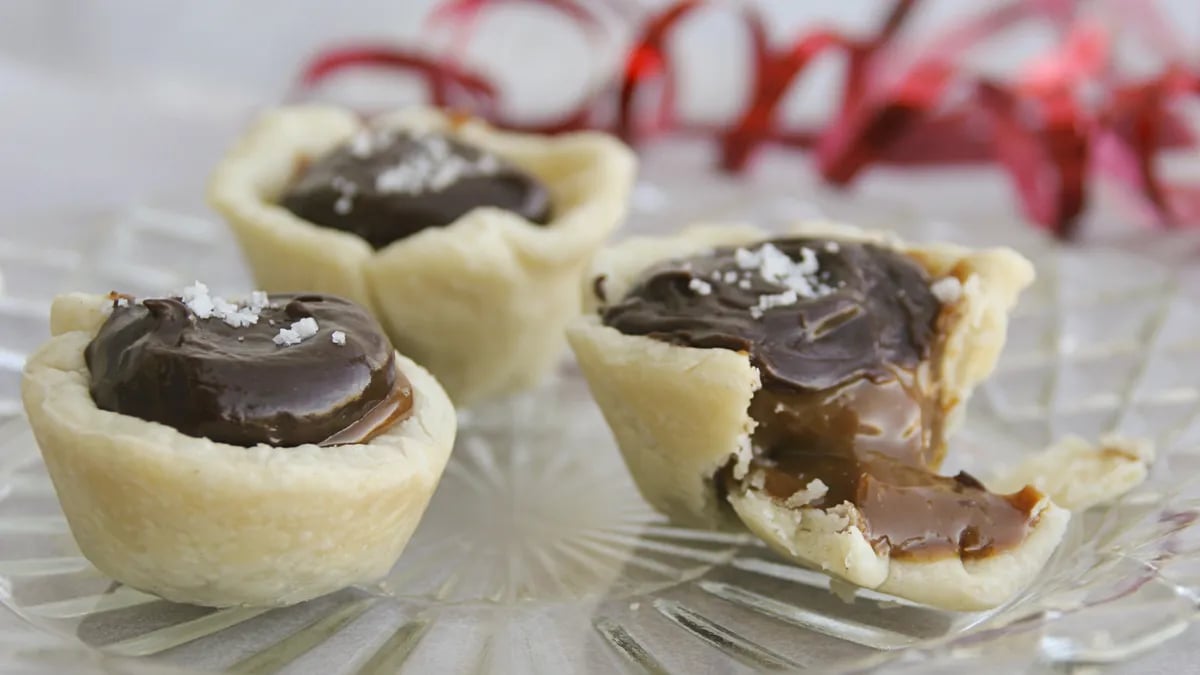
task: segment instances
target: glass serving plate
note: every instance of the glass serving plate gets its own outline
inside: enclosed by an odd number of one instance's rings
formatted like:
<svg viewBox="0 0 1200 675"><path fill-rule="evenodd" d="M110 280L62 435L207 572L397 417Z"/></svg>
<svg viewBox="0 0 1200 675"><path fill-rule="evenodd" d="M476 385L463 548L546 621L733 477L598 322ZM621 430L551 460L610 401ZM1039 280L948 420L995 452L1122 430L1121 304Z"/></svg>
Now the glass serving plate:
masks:
<svg viewBox="0 0 1200 675"><path fill-rule="evenodd" d="M191 672L370 674L398 672L689 673L819 669L823 672L1023 672L1069 664L1114 662L1156 645L1188 628L1200 591L1200 492L1191 480L1200 470L1200 303L1181 290L1176 271L1135 254L1105 248L1056 249L1020 226L976 232L925 222L895 207L813 193L796 197L780 182L733 183L695 169L703 162L687 152L658 152L650 158L634 199L633 231L664 231L696 218L750 220L771 226L822 212L872 227L892 226L908 236L1011 241L1036 261L1040 280L1022 299L999 370L972 400L969 420L953 442L946 470L968 469L985 476L1069 432L1094 437L1110 430L1154 438L1160 454L1147 483L1118 503L1074 518L1067 538L1034 585L1006 606L983 614L938 611L868 591L831 590L827 577L784 562L750 536L686 530L670 525L640 499L584 382L570 363L540 389L462 413L459 442L424 521L387 579L284 609L206 609L168 603L115 583L92 568L74 546L19 404L18 374L24 357L45 338L48 301L57 292L80 289L155 294L201 279L228 293L250 287L232 238L214 219L141 205L115 213L46 218L0 239L0 265L8 286L0 301L0 413L9 418L0 434L0 603L0 673Z"/></svg>

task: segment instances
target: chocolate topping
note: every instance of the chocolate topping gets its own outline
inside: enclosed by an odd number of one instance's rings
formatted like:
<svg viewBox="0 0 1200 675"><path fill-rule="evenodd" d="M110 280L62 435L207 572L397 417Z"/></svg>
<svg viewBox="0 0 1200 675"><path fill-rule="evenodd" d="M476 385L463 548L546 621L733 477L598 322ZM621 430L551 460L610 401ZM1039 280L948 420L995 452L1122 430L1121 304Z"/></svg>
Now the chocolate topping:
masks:
<svg viewBox="0 0 1200 675"><path fill-rule="evenodd" d="M684 346L745 351L763 379L748 411L758 424L752 438L751 484L784 504L818 478L828 491L809 505L826 508L850 501L863 514L865 533L877 549L898 557L983 556L1020 544L1027 532L1039 494L1030 488L1009 497L991 494L969 474L947 477L935 475L944 453L942 410L938 403L936 330L941 306L930 289L930 278L916 262L895 251L870 244L786 238L752 250L728 248L651 267L623 299L602 311L603 323L629 335L642 335Z"/></svg>
<svg viewBox="0 0 1200 675"><path fill-rule="evenodd" d="M494 207L510 211L532 222L544 225L551 217L550 192L533 176L492 154L445 135L431 133L418 135L394 131L364 132L312 163L285 192L279 203L299 217L317 224L357 234L377 249L427 228L446 226L477 207Z"/></svg>
<svg viewBox="0 0 1200 675"><path fill-rule="evenodd" d="M216 317L200 318L179 298L152 299L117 307L85 350L92 397L99 408L169 425L184 434L245 447L261 443L284 447L312 443L329 445L364 441L406 415L412 407L412 388L395 366L393 348L375 321L361 307L332 296L277 294L269 296L270 304L258 310L257 324L235 327ZM316 319L318 331L297 344L282 346L275 341L281 330L305 318ZM345 344L335 344L330 337L335 330L345 333Z"/></svg>
<svg viewBox="0 0 1200 675"><path fill-rule="evenodd" d="M921 268L900 254L871 245L843 243L831 248L821 241L795 239L772 242L775 247L794 260L804 258L799 252L804 248L817 258L816 287L809 297L798 296L794 303L765 309L758 319L751 312L763 296L775 296L787 290L784 285L765 280L758 266L742 269L736 249L727 248L683 261L670 262L650 269L622 301L604 310L603 322L629 335L645 335L680 345L748 351L755 366L762 371L764 386L784 386L801 389L826 389L858 376L889 377L888 365L914 367L927 357L933 341L934 321L941 306L929 291L929 279ZM711 285L711 292L703 296L690 288L694 279Z"/></svg>

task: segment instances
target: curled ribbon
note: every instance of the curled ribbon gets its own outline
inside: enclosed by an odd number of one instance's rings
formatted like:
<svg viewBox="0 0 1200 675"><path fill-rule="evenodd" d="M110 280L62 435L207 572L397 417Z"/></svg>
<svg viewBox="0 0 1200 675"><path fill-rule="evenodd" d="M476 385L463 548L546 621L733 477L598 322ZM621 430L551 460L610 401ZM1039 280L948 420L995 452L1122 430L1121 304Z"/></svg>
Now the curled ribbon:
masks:
<svg viewBox="0 0 1200 675"><path fill-rule="evenodd" d="M662 133L685 133L711 139L718 144L720 169L733 173L743 172L761 146L773 144L814 152L821 175L833 185L847 185L873 165L941 166L966 163L996 163L1008 173L1027 217L1064 239L1076 235L1093 178L1120 185L1138 211L1138 220L1166 227L1200 222L1200 185L1170 183L1162 175L1158 159L1164 149L1196 148L1197 136L1177 107L1200 92L1200 76L1177 56L1179 48L1167 25L1146 3L1110 0L1124 30L1141 33L1162 51L1166 67L1156 76L1131 82L1116 73L1112 28L1080 17L1072 0L1023 0L1003 3L926 40L919 52L904 59L896 38L920 4L919 0L896 0L873 35L856 39L826 28L803 33L781 47L770 43L764 17L747 3L735 7L751 51L750 95L742 111L726 125L703 125L684 119L677 110L678 68L667 45L688 15L722 4L709 0L680 0L646 17L627 2L587 3L577 0L524 0L548 8L581 28L590 40L602 41L612 16L634 31L621 67L569 110L553 119L533 123L503 113L499 91L486 76L455 57L476 32L481 13L502 4L499 0L446 0L429 15L430 30L451 30L451 48L437 55L393 45L357 44L333 46L317 54L300 73L299 94L308 96L320 83L350 69L372 66L418 76L426 85L428 99L437 106L468 111L507 129L552 133L588 128L607 130L634 144ZM1010 81L991 81L962 66L962 54L983 40L1031 20L1049 21L1063 36L1058 47L1032 62ZM790 128L778 113L784 98L821 54L843 54L847 63L840 99L832 118L814 128Z"/></svg>

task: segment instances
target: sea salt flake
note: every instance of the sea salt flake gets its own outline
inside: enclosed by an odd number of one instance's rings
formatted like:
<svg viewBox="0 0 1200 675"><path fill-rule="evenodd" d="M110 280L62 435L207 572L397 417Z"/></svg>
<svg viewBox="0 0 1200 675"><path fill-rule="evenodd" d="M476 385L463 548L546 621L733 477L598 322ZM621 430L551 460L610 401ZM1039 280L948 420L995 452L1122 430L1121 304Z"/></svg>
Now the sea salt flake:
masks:
<svg viewBox="0 0 1200 675"><path fill-rule="evenodd" d="M234 313L238 311L238 306L225 300L226 299L219 297L212 297L213 311L213 317L222 318L228 314Z"/></svg>
<svg viewBox="0 0 1200 675"><path fill-rule="evenodd" d="M959 279L955 277L945 277L933 283L930 287L932 294L942 303L953 303L957 301L961 298L963 291L963 286Z"/></svg>
<svg viewBox="0 0 1200 675"><path fill-rule="evenodd" d="M232 327L237 328L246 327L257 324L259 318L259 314L251 308L245 307L232 312L228 313L222 317L223 321Z"/></svg>
<svg viewBox="0 0 1200 675"><path fill-rule="evenodd" d="M702 296L710 295L712 291L712 285L705 281L697 278L692 278L689 282L689 289Z"/></svg>
<svg viewBox="0 0 1200 675"><path fill-rule="evenodd" d="M277 346L288 346L298 344L303 341L302 339L297 331L286 328L281 328L276 336L274 336L273 341Z"/></svg>
<svg viewBox="0 0 1200 675"><path fill-rule="evenodd" d="M181 294L181 298L187 307L200 319L206 319L212 317L214 310L214 304L212 299L209 294L208 286L196 280L193 285L188 287L184 288Z"/></svg>
<svg viewBox="0 0 1200 675"><path fill-rule="evenodd" d="M311 337L317 334L319 328L316 320L311 317L305 317L291 324L291 328L281 328L273 339L274 344L281 346L288 346L298 344Z"/></svg>
<svg viewBox="0 0 1200 675"><path fill-rule="evenodd" d="M762 258L760 255L745 248L739 248L735 250L735 262L741 269L748 270L756 269L761 266Z"/></svg>
<svg viewBox="0 0 1200 675"><path fill-rule="evenodd" d="M256 290L251 292L249 300L249 307L257 312L269 306L270 302L268 293L260 290Z"/></svg>
<svg viewBox="0 0 1200 675"><path fill-rule="evenodd" d="M311 317L305 317L291 324L291 329L297 333L302 339L306 339L317 334L319 328L315 319Z"/></svg>
<svg viewBox="0 0 1200 675"><path fill-rule="evenodd" d="M759 312L759 316L767 310L774 308L793 305L799 300L799 296L796 291L790 289L782 293L759 296L757 304L752 310L757 309Z"/></svg>
<svg viewBox="0 0 1200 675"><path fill-rule="evenodd" d="M336 345L342 346L346 344L346 334L342 331L333 331L331 334L331 341Z"/></svg>

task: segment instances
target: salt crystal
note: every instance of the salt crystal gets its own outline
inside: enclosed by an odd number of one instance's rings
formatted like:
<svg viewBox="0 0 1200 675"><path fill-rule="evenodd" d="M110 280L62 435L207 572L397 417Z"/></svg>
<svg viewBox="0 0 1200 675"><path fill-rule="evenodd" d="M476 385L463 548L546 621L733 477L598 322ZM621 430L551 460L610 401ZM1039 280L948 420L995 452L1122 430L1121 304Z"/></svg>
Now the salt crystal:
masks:
<svg viewBox="0 0 1200 675"><path fill-rule="evenodd" d="M274 344L281 346L288 346L298 344L307 339L317 334L318 330L318 325L315 319L311 317L305 317L291 324L291 328L281 328L273 339Z"/></svg>
<svg viewBox="0 0 1200 675"><path fill-rule="evenodd" d="M333 331L331 334L331 341L336 345L342 346L346 344L346 334L342 331Z"/></svg>
<svg viewBox="0 0 1200 675"><path fill-rule="evenodd" d="M273 341L277 346L286 346L298 344L303 341L297 331L286 328L281 328L276 336L274 336Z"/></svg>
<svg viewBox="0 0 1200 675"><path fill-rule="evenodd" d="M305 317L291 324L291 329L297 332L303 340L318 334L317 333L319 329L316 320L311 317Z"/></svg>
<svg viewBox="0 0 1200 675"><path fill-rule="evenodd" d="M933 295L942 303L953 303L957 301L962 297L963 287L959 279L952 277L945 277L933 283L930 288Z"/></svg>
<svg viewBox="0 0 1200 675"><path fill-rule="evenodd" d="M743 248L739 248L735 250L735 263L742 269L754 269L760 267L762 259L760 255Z"/></svg>
<svg viewBox="0 0 1200 675"><path fill-rule="evenodd" d="M237 304L231 303L220 297L212 297L213 309L213 315L218 318L222 318L228 314L238 312Z"/></svg>
<svg viewBox="0 0 1200 675"><path fill-rule="evenodd" d="M760 296L757 304L749 309L753 318L761 318L767 309L795 304L800 298L818 298L833 292L833 288L819 280L820 264L815 251L805 247L799 248L799 260L795 260L771 243L765 243L756 250L737 248L734 253L735 263L741 269L757 273L763 280L787 289L780 293ZM748 289L751 285L747 278L737 283L740 288Z"/></svg>
<svg viewBox="0 0 1200 675"><path fill-rule="evenodd" d="M203 319L209 318L213 315L214 305L207 286L199 281L195 281L193 285L185 288L181 294L181 298L185 304L198 318Z"/></svg>
<svg viewBox="0 0 1200 675"><path fill-rule="evenodd" d="M260 311L270 305L269 296L265 291L257 290L250 293L249 304L250 308L256 311Z"/></svg>
<svg viewBox="0 0 1200 675"><path fill-rule="evenodd" d="M710 295L712 291L712 287L709 283L697 278L692 278L688 284L689 289L702 296Z"/></svg>
<svg viewBox="0 0 1200 675"><path fill-rule="evenodd" d="M229 313L225 314L222 318L224 322L232 327L237 328L246 327L257 324L259 318L259 314L251 308L245 307Z"/></svg>
<svg viewBox="0 0 1200 675"><path fill-rule="evenodd" d="M757 305L751 308L752 315L755 314L754 310L758 310L758 314L754 318L759 318L766 310L778 307L794 305L799 299L797 292L789 289L783 293L759 296Z"/></svg>

